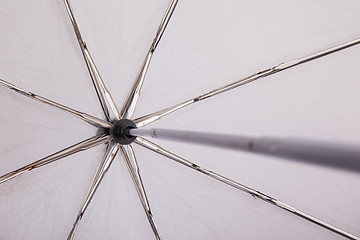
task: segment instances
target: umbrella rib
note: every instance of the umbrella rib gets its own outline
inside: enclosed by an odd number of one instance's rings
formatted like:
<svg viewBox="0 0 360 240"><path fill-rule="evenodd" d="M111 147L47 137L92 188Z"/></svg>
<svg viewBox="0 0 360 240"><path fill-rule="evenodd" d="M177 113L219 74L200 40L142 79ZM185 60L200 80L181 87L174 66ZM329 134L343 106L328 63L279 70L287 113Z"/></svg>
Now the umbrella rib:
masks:
<svg viewBox="0 0 360 240"><path fill-rule="evenodd" d="M269 76L282 71L296 66L328 55L348 48L356 45L360 43L360 38L358 38L353 40L319 52L300 58L288 62L284 62L275 66L259 72L227 85L223 86L201 95L167 108L144 116L136 119L133 121L136 123L137 127L141 127L158 120L163 117L185 107L195 103L236 88L261 78Z"/></svg>
<svg viewBox="0 0 360 240"><path fill-rule="evenodd" d="M173 153L150 141L146 139L141 137L137 137L135 141L137 144L175 161L197 171L215 179L221 182L231 186L237 189L247 193L255 197L278 207L283 209L304 219L316 224L320 226L344 237L349 239L356 240L360 240L360 238L339 228L332 225L312 216L293 207L283 202L265 194L257 190L251 188L221 175L215 172L201 167L193 162L187 160Z"/></svg>
<svg viewBox="0 0 360 240"><path fill-rule="evenodd" d="M123 106L121 113L122 118L128 119L132 118L135 111L136 106L140 96L142 87L146 76L147 71L149 67L153 54L157 47L168 24L179 0L172 0L169 5L163 18L158 29L155 37L148 51L142 66L128 97Z"/></svg>
<svg viewBox="0 0 360 240"><path fill-rule="evenodd" d="M86 44L82 37L74 14L69 0L64 0L65 5L72 24L85 61L91 78L96 91L105 116L108 121L111 121L111 114L110 116L109 108L111 109L114 116L118 121L120 118L120 114L113 99L102 78L88 49Z"/></svg>
<svg viewBox="0 0 360 240"><path fill-rule="evenodd" d="M112 138L106 134L102 134L102 135L95 136L78 143L48 156L41 159L25 166L14 171L8 173L0 177L0 184L1 184L20 175L21 174L46 165L53 162L61 159L76 153L80 151L83 151L107 142Z"/></svg>
<svg viewBox="0 0 360 240"><path fill-rule="evenodd" d="M107 128L111 128L112 124L109 122L103 120L96 117L76 110L46 98L33 93L29 91L24 90L19 87L4 80L0 79L0 86L3 86L13 91L25 96L39 101L62 110L87 122L97 127Z"/></svg>
<svg viewBox="0 0 360 240"><path fill-rule="evenodd" d="M90 186L84 201L79 212L67 239L70 240L74 238L76 230L86 210L90 203L104 176L107 172L111 165L118 152L119 148L119 144L114 144L111 142L109 142L106 147L105 153L104 154L98 166Z"/></svg>
<svg viewBox="0 0 360 240"><path fill-rule="evenodd" d="M161 240L162 239L160 235L159 231L153 219L153 215L150 206L146 193L142 180L139 167L135 156L134 151L131 145L125 145L120 147L130 174L134 184L137 191L147 217L155 236L157 240Z"/></svg>

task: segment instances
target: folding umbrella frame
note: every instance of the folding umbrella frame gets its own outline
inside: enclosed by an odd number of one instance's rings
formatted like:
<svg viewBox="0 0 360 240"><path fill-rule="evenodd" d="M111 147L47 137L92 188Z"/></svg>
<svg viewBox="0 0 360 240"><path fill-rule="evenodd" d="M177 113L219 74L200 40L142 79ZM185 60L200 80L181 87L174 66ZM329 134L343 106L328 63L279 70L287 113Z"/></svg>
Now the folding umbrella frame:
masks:
<svg viewBox="0 0 360 240"><path fill-rule="evenodd" d="M86 44L82 36L69 0L64 0L65 5L72 24L83 56L106 120L94 116L74 109L26 90L0 78L0 85L18 93L66 112L98 128L99 134L11 172L0 177L0 185L24 173L46 165L81 151L87 150L101 144L106 144L106 149L99 164L83 203L68 236L68 240L75 238L76 230L104 177L119 152L122 154L135 187L147 218L156 239L162 239L153 215L140 172L139 166L132 146L134 143L177 162L200 173L251 195L256 198L287 211L334 233L349 239L360 239L359 237L318 218L302 211L280 200L231 179L211 170L206 169L193 162L188 160L141 136L136 137L129 133L130 129L141 128L181 109L252 82L297 66L360 44L360 38L355 39L333 47L290 61L279 64L234 82L167 108L135 119L134 114L152 57L158 46L178 3L178 0L171 0L150 47L133 86L121 110L117 106L111 94L101 76Z"/></svg>

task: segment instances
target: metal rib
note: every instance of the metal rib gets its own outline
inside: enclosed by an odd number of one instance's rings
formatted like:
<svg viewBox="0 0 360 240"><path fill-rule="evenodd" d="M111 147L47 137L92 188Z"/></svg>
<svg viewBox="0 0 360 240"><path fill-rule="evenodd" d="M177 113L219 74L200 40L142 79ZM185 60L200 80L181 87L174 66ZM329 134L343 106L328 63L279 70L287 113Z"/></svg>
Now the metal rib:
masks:
<svg viewBox="0 0 360 240"><path fill-rule="evenodd" d="M165 116L169 114L187 106L195 102L194 98L176 105L157 112L135 119L134 122L138 128L142 127L160 119Z"/></svg>
<svg viewBox="0 0 360 240"><path fill-rule="evenodd" d="M134 120L134 121L138 127L142 127L167 115L182 108L192 104L214 96L228 91L251 82L263 77L265 77L296 66L319 58L353 46L360 44L360 38L356 39L348 42L313 54L287 62L285 62L252 75L222 87L216 89L204 94L188 100L176 105L154 113L144 116Z"/></svg>
<svg viewBox="0 0 360 240"><path fill-rule="evenodd" d="M100 144L108 142L111 138L111 137L105 134L101 134L103 135L96 136L83 141L64 149L46 157L32 163L16 170L6 174L0 177L0 184L1 184L7 181L16 177L21 174L43 166L71 155L80 151L83 151L96 146Z"/></svg>
<svg viewBox="0 0 360 240"><path fill-rule="evenodd" d="M107 128L111 128L112 124L106 121L100 119L91 115L75 110L71 108L58 103L43 97L28 91L24 90L19 87L15 86L15 85L0 79L0 86L3 86L11 90L21 94L27 97L37 100L41 102L52 106L62 110L75 116L97 127Z"/></svg>
<svg viewBox="0 0 360 240"><path fill-rule="evenodd" d="M109 110L109 106L112 111L112 113L117 120L121 119L120 118L120 114L110 93L106 87L96 66L92 58L85 42L82 37L77 23L75 17L69 0L64 0L65 5L74 29L75 33L83 55L93 83L95 88L101 105L104 113L108 121L111 121L111 116Z"/></svg>
<svg viewBox="0 0 360 240"><path fill-rule="evenodd" d="M71 240L74 238L77 227L92 199L104 176L107 172L111 165L118 152L119 148L119 144L114 144L110 142L107 146L104 154L102 159L99 164L91 184L87 194L79 212L67 239Z"/></svg>
<svg viewBox="0 0 360 240"><path fill-rule="evenodd" d="M179 156L166 150L158 145L146 139L141 137L137 137L135 141L138 144L157 153L169 158L173 160L197 171L215 179L226 184L238 189L264 201L272 204L287 211L303 218L322 227L340 235L349 239L356 240L360 240L360 238L341 229L334 226L314 217L295 208L283 202L256 190L241 184L235 181L221 175L215 172L203 168L198 165Z"/></svg>
<svg viewBox="0 0 360 240"><path fill-rule="evenodd" d="M140 96L141 91L151 59L155 50L156 49L167 26L174 11L177 4L178 0L172 0L161 22L155 37L146 56L146 57L138 75L129 95L122 109L121 114L122 118L128 119L132 118L135 111L136 106Z"/></svg>
<svg viewBox="0 0 360 240"><path fill-rule="evenodd" d="M150 206L145 190L140 173L139 167L132 147L129 145L122 145L121 148L125 161L137 191L147 217L150 224L157 240L161 240L161 237L159 232L153 219L153 216L151 211Z"/></svg>

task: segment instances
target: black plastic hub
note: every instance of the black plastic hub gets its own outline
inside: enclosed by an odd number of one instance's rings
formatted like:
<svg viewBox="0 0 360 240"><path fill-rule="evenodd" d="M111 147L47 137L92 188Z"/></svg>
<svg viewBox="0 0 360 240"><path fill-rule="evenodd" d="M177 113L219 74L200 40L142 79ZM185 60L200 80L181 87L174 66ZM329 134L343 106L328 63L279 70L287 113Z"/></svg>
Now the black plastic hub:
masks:
<svg viewBox="0 0 360 240"><path fill-rule="evenodd" d="M137 128L134 122L128 119L122 119L113 123L113 128L110 130L110 134L112 135L114 141L118 143L123 145L127 145L133 142L136 138L136 136L133 136L129 134L129 130L132 129Z"/></svg>

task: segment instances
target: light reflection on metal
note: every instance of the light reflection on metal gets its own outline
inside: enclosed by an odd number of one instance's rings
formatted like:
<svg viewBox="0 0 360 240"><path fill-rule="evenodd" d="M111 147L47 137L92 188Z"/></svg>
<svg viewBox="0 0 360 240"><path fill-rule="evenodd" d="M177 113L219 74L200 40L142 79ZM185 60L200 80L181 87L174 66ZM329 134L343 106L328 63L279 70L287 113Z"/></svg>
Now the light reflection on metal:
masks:
<svg viewBox="0 0 360 240"><path fill-rule="evenodd" d="M360 44L360 38L339 45L304 57L300 58L287 62L282 63L247 77L240 80L227 85L216 89L209 92L188 100L181 103L173 106L139 118L134 120L134 121L138 127L142 127L167 115L182 108L190 105L193 103L199 102L203 100L233 89L251 82L263 77L265 77L296 66L328 55L350 47Z"/></svg>
<svg viewBox="0 0 360 240"><path fill-rule="evenodd" d="M53 162L61 159L78 152L86 150L111 140L111 136L105 135L107 134L103 134L98 136L93 137L71 146L55 153L39 160L32 163L16 170L6 174L0 177L0 184L1 184L7 181L16 177L21 174L46 165Z"/></svg>
<svg viewBox="0 0 360 240"><path fill-rule="evenodd" d="M189 105L193 103L194 101L194 99L190 99L190 100L184 102L169 108L167 108L158 112L141 117L134 120L134 122L138 128L142 127L153 122L158 120L164 116L165 116L180 109Z"/></svg>
<svg viewBox="0 0 360 240"><path fill-rule="evenodd" d="M62 110L75 116L97 127L107 128L111 128L112 124L108 122L88 114L75 110L71 108L58 103L43 97L28 91L24 90L19 87L15 86L15 85L1 79L0 80L0 86L3 86L11 90L21 94L27 97L37 100L41 102L52 106Z"/></svg>
<svg viewBox="0 0 360 240"><path fill-rule="evenodd" d="M122 109L121 114L122 118L128 119L132 118L135 111L136 106L140 96L141 91L151 59L156 48L157 47L174 11L177 4L178 0L172 0L161 22L155 37L146 56L143 64L138 75L129 95Z"/></svg>
<svg viewBox="0 0 360 240"><path fill-rule="evenodd" d="M153 54L153 52L149 51L146 56L146 58L138 75L134 85L128 97L122 110L122 115L121 113L122 118L129 119L131 119L135 111L135 109L141 93L142 86L144 82L147 71Z"/></svg>
<svg viewBox="0 0 360 240"><path fill-rule="evenodd" d="M153 216L151 211L150 206L145 190L140 173L140 170L134 153L133 149L131 145L122 145L121 148L125 161L137 191L147 217L150 224L157 240L160 240L161 238L160 234L153 219Z"/></svg>
<svg viewBox="0 0 360 240"><path fill-rule="evenodd" d="M111 165L118 152L119 148L119 144L110 142L107 146L103 157L99 164L90 186L87 194L81 208L73 225L73 227L70 232L67 239L71 240L74 238L78 225L91 201L104 176L107 172Z"/></svg>
<svg viewBox="0 0 360 240"><path fill-rule="evenodd" d="M95 74L96 78L95 79L97 80L99 87L100 85L99 91L101 91L101 93L105 98L110 106L111 109L113 114L114 114L115 119L119 120L120 118L120 114L110 93L108 89L107 89L95 64L91 55L85 44L84 49L85 53Z"/></svg>
<svg viewBox="0 0 360 240"><path fill-rule="evenodd" d="M137 144L164 156L186 166L197 171L215 179L249 194L250 194L256 198L263 200L285 210L303 218L322 227L340 235L349 239L356 240L360 240L360 238L339 228L332 225L314 217L295 208L283 202L256 190L241 184L235 181L221 175L217 173L206 169L201 167L193 162L187 160L171 152L166 150L160 146L146 139L141 137L137 137L135 141Z"/></svg>
<svg viewBox="0 0 360 240"><path fill-rule="evenodd" d="M90 74L93 83L95 88L106 118L109 121L113 120L111 114L110 116L109 106L115 119L120 120L120 114L116 106L110 93L106 87L96 66L92 58L85 42L82 37L77 23L75 17L69 0L64 0L65 5L71 21L77 38L79 44L84 58Z"/></svg>

